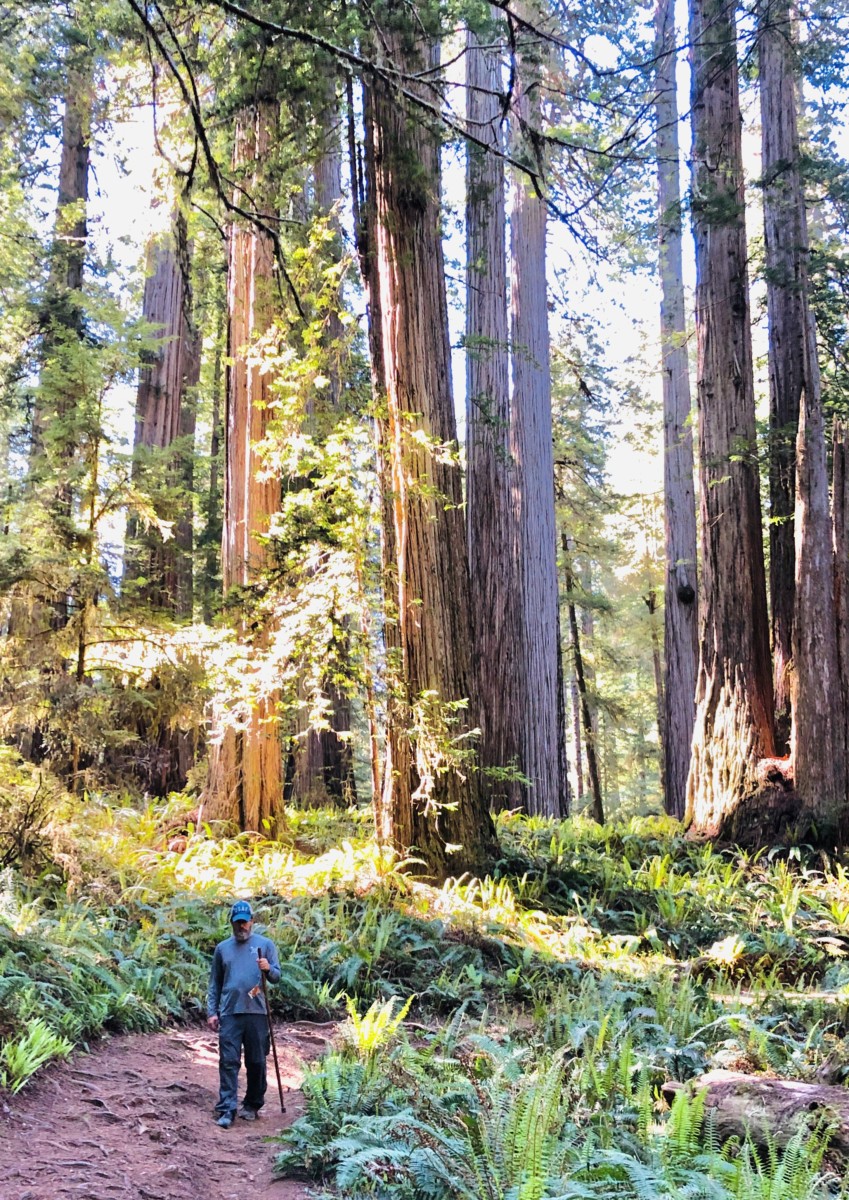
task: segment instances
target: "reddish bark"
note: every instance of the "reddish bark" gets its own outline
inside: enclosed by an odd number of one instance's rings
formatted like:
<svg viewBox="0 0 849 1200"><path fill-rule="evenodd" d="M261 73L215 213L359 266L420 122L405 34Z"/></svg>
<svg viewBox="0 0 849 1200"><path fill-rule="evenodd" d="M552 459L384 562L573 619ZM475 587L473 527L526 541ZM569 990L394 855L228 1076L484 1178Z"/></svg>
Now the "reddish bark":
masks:
<svg viewBox="0 0 849 1200"><path fill-rule="evenodd" d="M503 160L502 110L499 96L501 67L498 55L480 45L472 31L467 32L467 120L470 128L493 152L471 144L467 147L466 386L467 512L471 588L470 599L474 630L476 697L473 717L481 730L479 750L484 789L494 810L522 805L524 791L518 781L504 777L505 768L522 769L519 707L514 703L520 616L515 575L518 530L511 501L514 482L509 440L510 418L506 245L505 182Z"/></svg>
<svg viewBox="0 0 849 1200"><path fill-rule="evenodd" d="M697 546L691 406L682 261L682 242L674 6L672 0L659 0L654 18L658 58L656 104L658 172L658 233L661 288L661 340L664 428L665 600L664 609L665 699L659 721L662 737L664 800L666 811L679 818L684 816L694 718L698 661Z"/></svg>
<svg viewBox="0 0 849 1200"><path fill-rule="evenodd" d="M693 831L755 843L772 836L770 802L759 777L758 763L774 756L773 706L755 425L735 21L733 11L720 0L690 0L693 133L692 168L692 208L697 270L696 299L702 571L701 649L691 766L688 782L687 819Z"/></svg>
<svg viewBox="0 0 849 1200"><path fill-rule="evenodd" d="M416 122L404 99L384 80L374 80L368 103L369 181L374 207L374 268L369 277L373 321L379 304L381 359L386 388L386 416L382 420L378 447L389 536L384 541L388 647L391 673L383 805L389 838L402 854L418 852L434 877L485 869L495 850L494 832L475 770L455 758L456 749L464 747L468 721L461 707L471 697L471 633L467 552L453 406L442 244L439 229L439 148L435 132ZM436 63L436 43L421 29L405 29L404 12L398 4L385 16L381 49L409 75L431 69Z"/></svg>
<svg viewBox="0 0 849 1200"><path fill-rule="evenodd" d="M275 268L272 238L260 228L234 225L230 229L228 285L229 345L232 362L228 374L226 429L226 461L222 572L225 597L233 588L251 588L270 558L264 539L272 515L280 509L280 479L264 471L261 449L272 415L271 379L250 346L271 327L275 309ZM258 696L241 728L224 727L212 748L207 804L207 814L236 821L241 829L257 830L280 821L282 812L282 751L275 693L267 690ZM274 212L265 170L277 123L277 105L261 100L254 108L243 110L237 119L234 164L246 173L254 198L268 217ZM255 636L259 647L263 646L262 629Z"/></svg>
<svg viewBox="0 0 849 1200"><path fill-rule="evenodd" d="M511 216L511 335L513 392L511 404L510 445L513 462L513 492L518 538L515 585L520 599L519 639L510 686L519 735L521 769L531 784L525 789L525 807L529 813L550 816L566 815L569 803L562 687L551 405L551 384L546 263L546 206L525 177L516 175ZM532 65L520 59L518 64L516 109L525 125L536 124L539 86Z"/></svg>

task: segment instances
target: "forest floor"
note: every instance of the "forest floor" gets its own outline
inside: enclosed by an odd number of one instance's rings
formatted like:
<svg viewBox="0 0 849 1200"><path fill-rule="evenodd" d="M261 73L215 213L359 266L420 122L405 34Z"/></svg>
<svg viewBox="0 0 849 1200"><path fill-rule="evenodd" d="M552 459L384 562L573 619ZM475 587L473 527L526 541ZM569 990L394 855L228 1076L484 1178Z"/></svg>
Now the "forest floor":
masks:
<svg viewBox="0 0 849 1200"><path fill-rule="evenodd" d="M272 1181L271 1164L274 1148L263 1140L293 1122L302 1112L301 1082L304 1062L319 1057L327 1043L330 1031L304 1023L274 1025L287 1112L280 1114L273 1063L269 1057L269 1093L260 1123L237 1120L229 1131L217 1127L212 1116L218 1088L217 1038L205 1029L171 1028L158 1033L108 1037L67 1063L54 1065L33 1081L21 1095L0 1103L0 1195L6 1200L184 1200L301 1200L308 1195L306 1185L293 1181Z"/></svg>

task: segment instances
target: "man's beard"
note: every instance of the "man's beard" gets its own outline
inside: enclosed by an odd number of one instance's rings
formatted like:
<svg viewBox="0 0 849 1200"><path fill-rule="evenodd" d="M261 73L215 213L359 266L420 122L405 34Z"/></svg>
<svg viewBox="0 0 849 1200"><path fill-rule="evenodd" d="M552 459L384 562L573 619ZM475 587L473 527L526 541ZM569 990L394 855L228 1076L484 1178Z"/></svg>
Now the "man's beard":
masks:
<svg viewBox="0 0 849 1200"><path fill-rule="evenodd" d="M235 936L236 940L241 942L245 942L249 939L252 931L245 929L235 931Z"/></svg>

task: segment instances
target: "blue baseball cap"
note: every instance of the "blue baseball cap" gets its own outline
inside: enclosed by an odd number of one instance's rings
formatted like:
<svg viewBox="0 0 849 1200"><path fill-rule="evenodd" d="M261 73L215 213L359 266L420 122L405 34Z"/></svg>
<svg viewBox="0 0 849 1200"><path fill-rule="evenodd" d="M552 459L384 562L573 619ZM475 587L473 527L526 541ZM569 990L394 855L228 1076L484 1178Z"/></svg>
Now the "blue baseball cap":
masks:
<svg viewBox="0 0 849 1200"><path fill-rule="evenodd" d="M230 910L229 917L230 922L245 921L252 920L253 916L252 908L249 902L245 900L238 900L232 906Z"/></svg>

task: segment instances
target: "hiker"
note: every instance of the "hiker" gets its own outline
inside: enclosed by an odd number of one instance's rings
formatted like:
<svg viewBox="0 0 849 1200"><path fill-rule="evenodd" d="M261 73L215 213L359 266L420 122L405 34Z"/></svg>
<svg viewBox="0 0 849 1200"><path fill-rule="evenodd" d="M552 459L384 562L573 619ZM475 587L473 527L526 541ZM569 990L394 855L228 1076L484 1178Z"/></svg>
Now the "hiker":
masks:
<svg viewBox="0 0 849 1200"><path fill-rule="evenodd" d="M237 1111L237 1083L243 1047L247 1081L245 1097L238 1115L245 1120L256 1120L263 1105L267 1086L266 1063L270 1043L268 1018L264 999L262 972L272 984L280 979L280 969L276 948L270 940L253 932L253 910L246 900L238 900L228 912L233 935L216 946L211 967L207 1004L207 1024L219 1037L220 1095L215 1109L218 1127L230 1128Z"/></svg>

